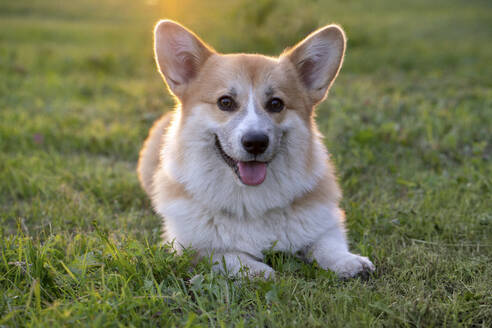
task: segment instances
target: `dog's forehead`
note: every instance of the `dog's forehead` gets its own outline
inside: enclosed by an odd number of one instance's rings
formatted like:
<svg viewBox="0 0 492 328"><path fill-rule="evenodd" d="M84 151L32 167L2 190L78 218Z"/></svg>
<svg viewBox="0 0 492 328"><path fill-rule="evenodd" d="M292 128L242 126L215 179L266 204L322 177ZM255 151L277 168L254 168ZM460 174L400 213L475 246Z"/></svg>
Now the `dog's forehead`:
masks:
<svg viewBox="0 0 492 328"><path fill-rule="evenodd" d="M187 89L186 95L181 100L185 109L197 103L206 103L215 105L218 99L225 95L233 96L241 104L247 103L253 93L254 101L261 103L272 97L280 98L308 122L311 110L307 103L305 91L292 64L288 61L276 58L261 55L245 54L213 54L206 62L195 79ZM276 116L279 122L286 113ZM222 121L231 115L223 115Z"/></svg>
<svg viewBox="0 0 492 328"><path fill-rule="evenodd" d="M226 87L240 89L236 92L240 92L245 88L249 89L265 88L272 84L277 84L283 80L283 72L277 59L261 55L247 54L232 54L230 55L218 55L211 59L204 71L205 75L214 80L216 86Z"/></svg>

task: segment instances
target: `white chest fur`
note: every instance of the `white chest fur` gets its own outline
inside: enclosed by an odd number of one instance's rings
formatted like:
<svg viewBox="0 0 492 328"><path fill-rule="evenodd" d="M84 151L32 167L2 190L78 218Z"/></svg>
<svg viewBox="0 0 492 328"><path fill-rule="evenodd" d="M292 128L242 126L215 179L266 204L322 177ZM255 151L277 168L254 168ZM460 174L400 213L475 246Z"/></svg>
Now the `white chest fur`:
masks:
<svg viewBox="0 0 492 328"><path fill-rule="evenodd" d="M157 210L165 219L166 237L168 241L173 241L178 248L191 246L204 256L212 252L239 251L245 252L257 257L261 257L263 251L271 248L286 251L295 252L308 246L320 238L321 234L339 224L341 213L335 205L326 204L294 209L290 206L282 209L274 209L269 211L262 217L257 218L247 217L242 218L232 217L226 213L213 212L193 201L181 199L160 206Z"/></svg>

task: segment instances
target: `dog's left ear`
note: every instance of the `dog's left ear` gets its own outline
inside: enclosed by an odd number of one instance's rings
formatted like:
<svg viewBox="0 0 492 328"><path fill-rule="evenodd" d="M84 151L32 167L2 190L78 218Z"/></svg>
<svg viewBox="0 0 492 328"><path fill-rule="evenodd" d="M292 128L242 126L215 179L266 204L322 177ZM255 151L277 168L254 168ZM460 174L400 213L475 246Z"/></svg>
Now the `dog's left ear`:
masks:
<svg viewBox="0 0 492 328"><path fill-rule="evenodd" d="M282 55L283 58L288 58L294 66L303 84L310 94L313 104L317 104L325 98L328 90L337 76L342 64L346 46L346 39L343 29L337 25L328 25L313 32L295 46Z"/></svg>
<svg viewBox="0 0 492 328"><path fill-rule="evenodd" d="M189 83L197 76L202 66L214 51L213 49L206 44L195 34L181 25L171 20L162 20L157 23L154 32L154 43L155 56L158 68L161 73L171 92L180 99Z"/></svg>

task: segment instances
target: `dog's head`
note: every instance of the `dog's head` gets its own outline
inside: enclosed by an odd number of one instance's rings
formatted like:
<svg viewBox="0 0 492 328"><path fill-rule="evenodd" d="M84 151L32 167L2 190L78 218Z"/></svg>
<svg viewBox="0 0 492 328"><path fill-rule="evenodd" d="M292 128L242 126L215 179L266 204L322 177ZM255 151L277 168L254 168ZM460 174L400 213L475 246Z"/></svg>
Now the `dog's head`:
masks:
<svg viewBox="0 0 492 328"><path fill-rule="evenodd" d="M172 21L162 19L155 28L155 56L160 71L170 90L180 101L183 120L188 122L181 123L188 134L199 135L194 144L202 143L204 147L214 146L216 151L209 155L220 159L221 165L230 167L242 185L261 185L267 177L268 166L283 152L288 152L291 145L297 145L296 150L300 156L299 147L311 147L307 141L313 132L312 121L314 106L324 99L341 66L345 49L345 37L341 27L334 25L326 26L312 33L299 43L276 58L259 55L239 54L219 54L184 27Z"/></svg>

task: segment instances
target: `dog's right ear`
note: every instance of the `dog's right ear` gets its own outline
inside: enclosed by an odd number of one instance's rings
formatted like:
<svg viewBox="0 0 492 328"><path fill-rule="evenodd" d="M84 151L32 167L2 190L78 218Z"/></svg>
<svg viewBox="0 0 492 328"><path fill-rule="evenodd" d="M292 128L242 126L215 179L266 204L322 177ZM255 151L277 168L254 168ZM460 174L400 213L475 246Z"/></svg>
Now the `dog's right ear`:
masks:
<svg viewBox="0 0 492 328"><path fill-rule="evenodd" d="M290 60L296 69L302 82L309 93L313 104L317 104L325 98L328 90L337 76L342 64L346 46L346 37L341 27L337 25L328 25L310 34L293 48L285 52L282 56Z"/></svg>
<svg viewBox="0 0 492 328"><path fill-rule="evenodd" d="M170 20L160 20L157 24L154 31L154 48L157 66L168 86L171 92L179 98L182 96L188 84L198 73L201 67L206 60L214 51L202 41L195 34L179 24Z"/></svg>

